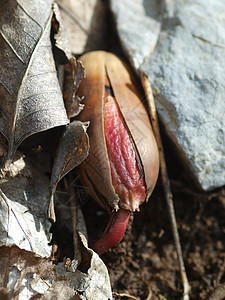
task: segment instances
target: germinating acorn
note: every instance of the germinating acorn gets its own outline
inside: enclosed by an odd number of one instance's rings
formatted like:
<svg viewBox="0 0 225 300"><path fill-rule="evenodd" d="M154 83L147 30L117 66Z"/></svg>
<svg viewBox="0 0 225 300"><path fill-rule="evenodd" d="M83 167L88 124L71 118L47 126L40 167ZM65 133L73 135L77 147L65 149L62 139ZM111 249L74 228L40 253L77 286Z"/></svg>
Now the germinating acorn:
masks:
<svg viewBox="0 0 225 300"><path fill-rule="evenodd" d="M122 238L127 226L131 212L139 211L139 205L145 201L149 197L153 190L157 180L159 168L159 161L158 150L147 112L141 100L142 96L138 89L131 71L124 62L112 53L101 51L88 52L80 58L85 68L85 79L83 79L78 90L78 96L84 96L84 101L85 107L78 117L82 121L90 120L90 126L88 130L88 134L90 139L90 153L86 160L80 165L80 178L83 185L87 187L92 197L105 209L112 215L109 222L101 238L90 246L96 251L101 254L119 242Z"/></svg>

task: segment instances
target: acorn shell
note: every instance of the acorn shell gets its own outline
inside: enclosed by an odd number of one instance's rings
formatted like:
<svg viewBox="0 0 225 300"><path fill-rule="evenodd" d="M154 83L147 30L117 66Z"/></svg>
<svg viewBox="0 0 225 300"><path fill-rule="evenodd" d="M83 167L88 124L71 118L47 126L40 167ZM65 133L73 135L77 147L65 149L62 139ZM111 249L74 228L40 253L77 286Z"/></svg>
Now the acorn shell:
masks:
<svg viewBox="0 0 225 300"><path fill-rule="evenodd" d="M79 116L79 120L84 121L90 121L90 125L87 133L90 139L90 153L86 160L79 166L81 182L87 187L92 197L103 207L107 210L118 209L119 198L115 191L112 183L110 166L104 134L104 110L105 76L107 76L109 81L115 98L123 117L133 144L135 148L137 160L140 164L145 180L147 195L147 199L153 190L158 177L159 163L158 149L147 112L141 100L144 99L138 89L131 71L124 62L112 53L101 51L94 51L85 54L79 58L84 66L85 70L85 78L82 80L78 90L78 96L84 96L84 101L85 107Z"/></svg>

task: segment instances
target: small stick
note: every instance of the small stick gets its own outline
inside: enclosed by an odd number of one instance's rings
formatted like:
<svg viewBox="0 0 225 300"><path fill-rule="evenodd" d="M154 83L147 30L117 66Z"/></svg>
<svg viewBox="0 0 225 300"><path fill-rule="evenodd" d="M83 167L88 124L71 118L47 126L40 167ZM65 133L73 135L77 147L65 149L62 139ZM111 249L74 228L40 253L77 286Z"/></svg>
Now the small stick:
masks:
<svg viewBox="0 0 225 300"><path fill-rule="evenodd" d="M168 176L162 142L159 128L158 121L155 104L153 95L150 83L147 74L142 73L141 78L146 97L150 115L151 120L153 129L159 150L160 166L164 191L169 213L172 230L175 244L181 276L183 287L183 299L188 300L189 298L190 287L188 281L185 269L182 253L177 225L174 209L173 202L173 198L170 186L170 182Z"/></svg>
<svg viewBox="0 0 225 300"><path fill-rule="evenodd" d="M112 293L114 296L125 297L129 299L132 299L137 300L137 297L124 293L122 293L112 292Z"/></svg>
<svg viewBox="0 0 225 300"><path fill-rule="evenodd" d="M73 231L74 251L74 258L71 263L70 267L71 271L75 272L81 261L81 256L80 241L77 230L77 197L75 192L74 187L72 183L72 179L70 175L69 178L69 183L68 188L70 199L71 210L72 220Z"/></svg>
<svg viewBox="0 0 225 300"><path fill-rule="evenodd" d="M147 298L144 300L151 300L152 298L152 290L150 288L149 291Z"/></svg>
<svg viewBox="0 0 225 300"><path fill-rule="evenodd" d="M54 207L54 200L55 190L53 191L51 191L50 199L48 209L48 219L54 223L56 222L56 219Z"/></svg>

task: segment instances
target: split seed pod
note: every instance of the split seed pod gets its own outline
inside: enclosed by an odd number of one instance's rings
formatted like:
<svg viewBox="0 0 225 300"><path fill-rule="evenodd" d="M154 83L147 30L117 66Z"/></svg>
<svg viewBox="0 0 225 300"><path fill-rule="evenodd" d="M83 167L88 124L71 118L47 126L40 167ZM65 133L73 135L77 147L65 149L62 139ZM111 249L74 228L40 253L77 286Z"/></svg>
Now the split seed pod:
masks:
<svg viewBox="0 0 225 300"><path fill-rule="evenodd" d="M80 97L84 96L84 101L85 107L78 117L82 121L90 121L90 126L88 130L88 134L90 139L90 153L86 160L80 165L80 178L84 186L87 187L92 197L105 209L110 213L115 212L104 234L110 239L109 232L113 240L109 240L109 244L114 244L121 240L127 224L129 217L131 211L139 211L139 205L149 197L153 190L157 180L159 168L159 163L158 150L147 112L141 100L143 98L138 89L131 71L123 61L113 54L101 51L95 51L83 55L80 59L84 66L85 70L85 79L82 80L78 91ZM97 249L97 252L104 252L106 248L112 247L99 245L101 249ZM121 236L115 236L114 227L118 233L121 227Z"/></svg>

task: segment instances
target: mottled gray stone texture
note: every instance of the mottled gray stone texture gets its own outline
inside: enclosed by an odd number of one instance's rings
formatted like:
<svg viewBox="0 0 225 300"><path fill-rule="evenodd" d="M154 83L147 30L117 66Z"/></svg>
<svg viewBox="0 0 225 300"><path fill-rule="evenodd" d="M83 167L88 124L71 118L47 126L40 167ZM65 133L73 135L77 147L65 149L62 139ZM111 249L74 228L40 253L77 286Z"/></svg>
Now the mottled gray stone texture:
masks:
<svg viewBox="0 0 225 300"><path fill-rule="evenodd" d="M180 0L168 1L139 1L111 0L111 8L114 14L121 42L133 66L139 71L144 71L148 74L155 93L156 103L159 115L182 160L197 184L204 190L210 190L225 185L225 1L217 0L200 1L194 0L186 1ZM145 32L153 31L150 35L155 37L156 46L146 38ZM128 14L132 20L132 13L134 25L126 24ZM148 25L152 18L155 25L151 29ZM160 21L160 32L157 26ZM138 5L139 9L132 9ZM142 17L145 21L141 23ZM150 12L151 8L155 12ZM128 4L135 3L135 5Z"/></svg>

